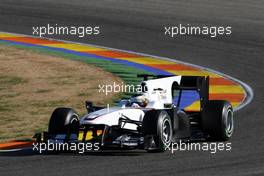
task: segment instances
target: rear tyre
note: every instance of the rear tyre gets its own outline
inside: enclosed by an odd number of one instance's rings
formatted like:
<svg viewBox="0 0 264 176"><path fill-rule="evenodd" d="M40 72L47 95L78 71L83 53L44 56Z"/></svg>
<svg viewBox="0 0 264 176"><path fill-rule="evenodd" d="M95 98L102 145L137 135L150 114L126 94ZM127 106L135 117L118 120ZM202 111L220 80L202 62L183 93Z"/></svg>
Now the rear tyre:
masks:
<svg viewBox="0 0 264 176"><path fill-rule="evenodd" d="M234 130L233 111L232 105L227 101L223 100L211 100L209 101L208 101L204 108L202 112L202 127L204 132L210 136L213 140L226 141L232 136Z"/></svg>
<svg viewBox="0 0 264 176"><path fill-rule="evenodd" d="M69 108L57 108L53 112L49 122L48 133L53 135L60 134L78 134L79 124L78 116L76 112L73 109Z"/></svg>
<svg viewBox="0 0 264 176"><path fill-rule="evenodd" d="M158 111L152 110L154 111L148 111L145 115L144 119L143 120L143 131L145 138L145 149L149 152L164 152L168 146L170 146L172 139L172 124L171 119L167 112L165 111Z"/></svg>

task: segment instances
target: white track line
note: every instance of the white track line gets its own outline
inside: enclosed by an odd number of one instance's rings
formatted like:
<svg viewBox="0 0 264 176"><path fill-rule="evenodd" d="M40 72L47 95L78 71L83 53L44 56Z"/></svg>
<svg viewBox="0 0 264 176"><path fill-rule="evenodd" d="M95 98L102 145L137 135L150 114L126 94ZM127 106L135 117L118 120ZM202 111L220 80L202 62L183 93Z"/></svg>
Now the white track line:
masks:
<svg viewBox="0 0 264 176"><path fill-rule="evenodd" d="M189 63L175 59L171 59L171 58L157 56L143 53L132 51L130 51L119 49L109 47L101 46L93 44L88 44L77 42L69 41L65 40L43 37L41 38L55 41L60 41L66 43L74 44L78 44L86 46L91 46L95 47L109 50L118 51L134 54L140 55L142 56L151 57L163 60L165 60L177 63L183 64L208 71L222 76L227 78L239 84L244 88L246 95L246 96L242 103L238 106L234 108L234 111L237 111L243 108L249 104L253 99L254 95L253 89L247 84L238 79L235 78L216 70L205 67L202 66ZM3 33L30 37L36 38L40 38L39 37L30 35L21 34L5 32L1 32Z"/></svg>

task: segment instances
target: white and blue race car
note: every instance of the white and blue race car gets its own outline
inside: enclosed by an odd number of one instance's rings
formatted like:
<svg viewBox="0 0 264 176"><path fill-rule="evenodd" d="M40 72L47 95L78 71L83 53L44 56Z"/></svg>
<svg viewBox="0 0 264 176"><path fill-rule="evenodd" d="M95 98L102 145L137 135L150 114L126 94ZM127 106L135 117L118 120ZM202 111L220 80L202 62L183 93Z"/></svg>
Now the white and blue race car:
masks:
<svg viewBox="0 0 264 176"><path fill-rule="evenodd" d="M92 102L86 102L87 114L80 118L73 109L61 107L54 110L50 119L48 131L40 134L35 135L38 142L56 141L71 142L80 142L99 143L101 149L113 148L124 149L144 149L148 151L164 151L172 142L176 142L180 140L209 140L226 141L232 136L234 128L233 115L233 110L231 105L228 101L222 100L209 100L209 77L197 76L180 76L170 75L172 76L137 75L145 79L141 82L142 93L133 96L129 99L121 100L119 106L111 107L103 107L93 106ZM188 111L181 108L182 96L184 91L191 91L195 91L199 95L200 111Z"/></svg>

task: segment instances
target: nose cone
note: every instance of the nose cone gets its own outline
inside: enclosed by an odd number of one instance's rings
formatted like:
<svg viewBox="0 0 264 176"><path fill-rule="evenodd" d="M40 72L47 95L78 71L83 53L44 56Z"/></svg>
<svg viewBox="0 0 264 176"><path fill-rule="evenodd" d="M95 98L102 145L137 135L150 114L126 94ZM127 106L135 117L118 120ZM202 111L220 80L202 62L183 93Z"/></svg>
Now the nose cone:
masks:
<svg viewBox="0 0 264 176"><path fill-rule="evenodd" d="M115 117L117 112L118 113L122 108L118 107L110 107L112 108L107 108L103 109L90 113L86 115L81 119L81 123L85 124L89 123L93 123L101 121L105 121L105 123L111 119L109 118L113 118L115 113Z"/></svg>

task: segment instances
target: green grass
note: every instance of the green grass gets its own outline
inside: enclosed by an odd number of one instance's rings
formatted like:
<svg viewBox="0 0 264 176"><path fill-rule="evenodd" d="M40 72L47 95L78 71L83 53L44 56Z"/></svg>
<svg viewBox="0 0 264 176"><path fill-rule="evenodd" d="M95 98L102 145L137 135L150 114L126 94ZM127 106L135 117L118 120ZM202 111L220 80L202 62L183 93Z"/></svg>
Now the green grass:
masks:
<svg viewBox="0 0 264 176"><path fill-rule="evenodd" d="M94 93L88 92L80 92L82 93L78 93L77 96L81 97L86 96L87 96L87 97L92 95Z"/></svg>
<svg viewBox="0 0 264 176"><path fill-rule="evenodd" d="M6 102L1 101L0 104L0 112L8 111L11 110L12 106L11 108L11 105Z"/></svg>
<svg viewBox="0 0 264 176"><path fill-rule="evenodd" d="M17 76L11 76L1 75L0 78L0 87L5 86L11 86L23 83L26 83L27 81L27 80Z"/></svg>
<svg viewBox="0 0 264 176"><path fill-rule="evenodd" d="M13 98L18 96L22 94L21 93L17 93L9 92L8 94L2 95L0 97L0 101L7 98L8 99L9 98ZM1 90L0 89L0 91L1 91Z"/></svg>
<svg viewBox="0 0 264 176"><path fill-rule="evenodd" d="M53 91L50 89L39 89L34 92L36 93L47 93Z"/></svg>

